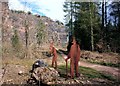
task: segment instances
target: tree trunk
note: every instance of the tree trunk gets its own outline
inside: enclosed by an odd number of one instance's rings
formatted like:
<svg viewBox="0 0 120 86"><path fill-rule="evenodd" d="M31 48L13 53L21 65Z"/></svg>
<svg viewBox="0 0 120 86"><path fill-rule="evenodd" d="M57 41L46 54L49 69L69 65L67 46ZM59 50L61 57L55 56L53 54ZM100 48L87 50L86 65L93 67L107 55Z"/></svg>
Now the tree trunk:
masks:
<svg viewBox="0 0 120 86"><path fill-rule="evenodd" d="M104 29L104 18L105 20L104 15L104 0L103 0L102 5L102 29Z"/></svg>
<svg viewBox="0 0 120 86"><path fill-rule="evenodd" d="M91 6L91 4L93 5L93 3L92 3L90 4L89 2L90 14L90 25L91 37L91 50L94 51L94 43L93 30L93 26L92 15L92 11L90 10L93 10Z"/></svg>
<svg viewBox="0 0 120 86"><path fill-rule="evenodd" d="M74 3L70 2L71 12L71 21L70 26L71 24L71 31L73 36L74 32L73 27L73 23L72 20L73 22L72 16L73 18L73 4Z"/></svg>
<svg viewBox="0 0 120 86"><path fill-rule="evenodd" d="M107 24L107 4L106 0L105 1L105 27Z"/></svg>
<svg viewBox="0 0 120 86"><path fill-rule="evenodd" d="M29 45L28 40L29 36L28 29L30 28L26 27L25 28L25 46L26 44L25 48L26 46L25 53L25 58L28 58L29 52L29 48L28 43Z"/></svg>

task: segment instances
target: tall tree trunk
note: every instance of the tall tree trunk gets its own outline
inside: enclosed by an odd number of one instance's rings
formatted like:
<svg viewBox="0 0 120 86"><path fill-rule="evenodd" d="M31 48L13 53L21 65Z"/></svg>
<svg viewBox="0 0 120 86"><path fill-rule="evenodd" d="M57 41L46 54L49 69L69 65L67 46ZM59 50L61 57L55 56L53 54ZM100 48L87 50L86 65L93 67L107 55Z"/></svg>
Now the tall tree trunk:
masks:
<svg viewBox="0 0 120 86"><path fill-rule="evenodd" d="M120 33L120 2L118 2L118 30Z"/></svg>
<svg viewBox="0 0 120 86"><path fill-rule="evenodd" d="M107 24L107 4L106 0L105 1L105 27Z"/></svg>
<svg viewBox="0 0 120 86"><path fill-rule="evenodd" d="M29 45L28 47L29 42L28 44L29 40L28 42L29 35L28 30L29 32L28 28L29 30L28 25L26 25L25 28L25 48L26 46L25 53L25 58L28 58L29 50Z"/></svg>
<svg viewBox="0 0 120 86"><path fill-rule="evenodd" d="M73 22L72 16L73 18L73 2L70 2L71 12L71 20L70 27L71 25L72 36L74 33L73 27L73 23L72 20Z"/></svg>
<svg viewBox="0 0 120 86"><path fill-rule="evenodd" d="M102 29L101 38L104 38L104 23L105 25L104 21L105 17L104 19L104 0L102 0L102 24L101 31Z"/></svg>
<svg viewBox="0 0 120 86"><path fill-rule="evenodd" d="M25 48L26 46L25 53L25 58L28 58L29 56L29 22L27 20L27 14L25 14ZM26 8L26 3L28 2L25 2L25 10Z"/></svg>
<svg viewBox="0 0 120 86"><path fill-rule="evenodd" d="M104 27L104 18L105 20L104 15L104 0L102 2L102 30Z"/></svg>
<svg viewBox="0 0 120 86"><path fill-rule="evenodd" d="M105 20L104 18L105 28L104 27L105 30L105 34L104 32L105 36L105 40L108 44L107 32L108 34L107 25L107 4L106 0L104 1L105 3L104 2L105 8L105 10L104 8L105 12L104 14L105 18L104 16Z"/></svg>
<svg viewBox="0 0 120 86"><path fill-rule="evenodd" d="M93 30L93 26L92 15L92 11L90 10L93 10L91 6L92 4L93 6L93 3L89 3L90 13L90 26L91 38L91 50L94 51L94 43Z"/></svg>

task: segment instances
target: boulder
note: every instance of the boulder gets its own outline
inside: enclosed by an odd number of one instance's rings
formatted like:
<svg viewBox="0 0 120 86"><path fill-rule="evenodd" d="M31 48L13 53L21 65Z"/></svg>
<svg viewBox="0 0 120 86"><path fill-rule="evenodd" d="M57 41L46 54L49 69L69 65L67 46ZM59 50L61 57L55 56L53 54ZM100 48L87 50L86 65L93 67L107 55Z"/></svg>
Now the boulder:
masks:
<svg viewBox="0 0 120 86"><path fill-rule="evenodd" d="M39 67L47 67L48 65L42 60L39 59L37 60L33 63L31 72L35 71L33 70Z"/></svg>
<svg viewBox="0 0 120 86"><path fill-rule="evenodd" d="M37 81L41 81L42 83L47 84L51 83L55 84L55 82L60 75L58 73L54 68L48 67L40 67L36 68L32 74L32 78L33 76Z"/></svg>

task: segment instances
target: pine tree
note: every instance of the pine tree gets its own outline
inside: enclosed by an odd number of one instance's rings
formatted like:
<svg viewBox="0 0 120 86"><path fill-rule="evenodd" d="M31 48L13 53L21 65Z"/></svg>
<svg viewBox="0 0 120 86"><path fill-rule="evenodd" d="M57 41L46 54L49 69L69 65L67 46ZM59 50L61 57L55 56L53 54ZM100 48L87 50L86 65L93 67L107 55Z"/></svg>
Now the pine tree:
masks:
<svg viewBox="0 0 120 86"><path fill-rule="evenodd" d="M18 38L18 33L16 29L14 29L14 33L11 39L12 43L12 47L14 48L14 51L19 52L20 48L19 37Z"/></svg>
<svg viewBox="0 0 120 86"><path fill-rule="evenodd" d="M40 45L45 38L45 26L42 21L39 21L37 28L37 35L36 36L38 45Z"/></svg>
<svg viewBox="0 0 120 86"><path fill-rule="evenodd" d="M94 40L97 40L93 38L97 38L95 37L99 36L98 33L99 29L100 19L98 13L97 6L96 4L92 2L91 3L85 2L81 2L83 3L79 3L79 7L80 5L78 16L77 15L78 19L76 20L75 21L75 32L76 36L81 43L81 47L82 45L83 49L94 50ZM95 35L96 34L98 35Z"/></svg>
<svg viewBox="0 0 120 86"><path fill-rule="evenodd" d="M67 27L68 25L68 30L70 34L73 34L73 30L74 32L73 27L73 17L74 13L73 15L74 11L73 4L75 3L72 2L64 2L63 8L64 6L64 12L66 12L65 18L66 24Z"/></svg>
<svg viewBox="0 0 120 86"><path fill-rule="evenodd" d="M120 1L118 2L112 2L111 4L111 8L112 10L110 14L114 19L115 20L114 23L116 27L116 30L117 28L120 32Z"/></svg>
<svg viewBox="0 0 120 86"><path fill-rule="evenodd" d="M120 52L120 40L119 42L120 38L119 35L120 37L120 1L116 2L113 1L110 5L111 9L110 16L113 18L111 19L115 21L111 21L113 22L114 28L113 27L111 34L112 34L111 37L111 41L110 39L111 43L110 41L111 47L113 50L111 51L116 52Z"/></svg>

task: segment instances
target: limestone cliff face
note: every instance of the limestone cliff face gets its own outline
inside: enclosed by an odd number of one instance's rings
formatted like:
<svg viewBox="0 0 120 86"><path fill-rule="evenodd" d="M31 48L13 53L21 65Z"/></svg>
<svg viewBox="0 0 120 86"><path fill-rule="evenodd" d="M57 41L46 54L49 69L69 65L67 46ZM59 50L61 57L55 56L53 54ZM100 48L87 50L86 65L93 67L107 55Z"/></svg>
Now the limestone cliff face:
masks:
<svg viewBox="0 0 120 86"><path fill-rule="evenodd" d="M26 13L22 11L19 11L9 10L8 3L4 2L5 3L2 3L2 31L3 42L11 43L11 38L14 33L15 28L16 29L18 33L20 39L23 45L24 43L25 45L25 28L26 28L25 24L27 24L28 28L29 36L29 41L30 45L32 43L36 43L36 40L37 28L39 28L39 22L42 22L44 25L44 31L45 35L44 39L42 43L45 44L45 43L47 44L52 40L54 40L55 44L59 44L59 43L63 44L67 42L67 32L65 31L65 27L62 23L57 21L53 21L53 20L45 16L35 15L31 14L30 12Z"/></svg>
<svg viewBox="0 0 120 86"><path fill-rule="evenodd" d="M7 41L5 40L9 37L9 33L7 32L9 32L8 28L9 28L8 20L9 22L8 18L9 20L9 11L8 7L9 9L8 4L7 2L1 2L1 8L2 12L1 10L2 16L1 20L2 22L2 35L3 41Z"/></svg>

